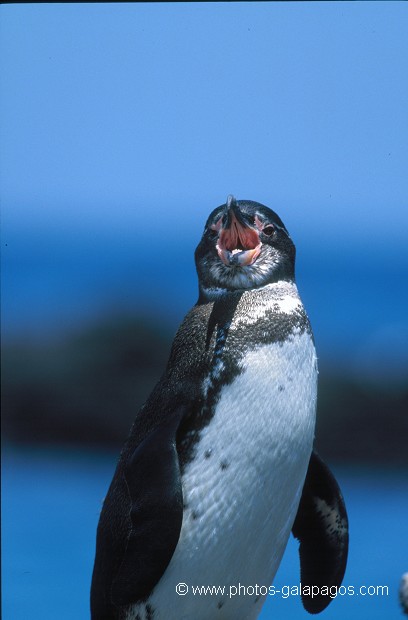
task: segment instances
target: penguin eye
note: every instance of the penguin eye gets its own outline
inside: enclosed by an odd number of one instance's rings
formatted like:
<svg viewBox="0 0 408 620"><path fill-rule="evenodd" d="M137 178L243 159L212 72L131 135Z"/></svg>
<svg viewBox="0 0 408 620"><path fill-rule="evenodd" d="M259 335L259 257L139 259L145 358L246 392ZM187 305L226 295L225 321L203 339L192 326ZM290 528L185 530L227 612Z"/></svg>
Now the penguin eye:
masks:
<svg viewBox="0 0 408 620"><path fill-rule="evenodd" d="M270 236L273 234L274 230L274 226L272 225L267 225L263 228L262 233L269 237Z"/></svg>

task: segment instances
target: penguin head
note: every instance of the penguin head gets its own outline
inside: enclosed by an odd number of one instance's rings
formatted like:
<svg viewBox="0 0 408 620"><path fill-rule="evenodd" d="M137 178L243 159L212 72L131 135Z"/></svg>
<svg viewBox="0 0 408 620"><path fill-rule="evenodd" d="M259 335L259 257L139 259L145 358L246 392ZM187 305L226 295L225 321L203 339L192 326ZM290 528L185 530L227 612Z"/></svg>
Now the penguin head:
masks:
<svg viewBox="0 0 408 620"><path fill-rule="evenodd" d="M237 201L234 197L229 196L226 203L214 209L207 220L202 238L195 252L196 267L199 279L200 295L208 298L224 291L235 291L253 289L281 280L294 281L295 247L282 221L276 213L267 207L254 201L242 200Z"/></svg>

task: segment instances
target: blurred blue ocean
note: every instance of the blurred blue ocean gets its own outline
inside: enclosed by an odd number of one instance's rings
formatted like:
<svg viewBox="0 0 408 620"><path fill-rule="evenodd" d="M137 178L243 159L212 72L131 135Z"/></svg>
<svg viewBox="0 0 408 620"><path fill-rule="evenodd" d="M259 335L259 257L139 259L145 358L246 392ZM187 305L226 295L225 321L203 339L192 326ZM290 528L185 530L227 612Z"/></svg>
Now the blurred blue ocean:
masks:
<svg viewBox="0 0 408 620"><path fill-rule="evenodd" d="M100 452L85 452L61 449L7 450L3 453L2 550L3 596L3 620L86 620L89 616L89 589L93 563L95 536L99 509L114 470L117 455ZM401 617L397 594L400 577L408 568L408 547L406 533L408 509L408 488L406 472L344 467L332 467L342 488L347 505L350 523L350 556L343 585L354 586L356 591L361 586L388 586L388 595L370 596L338 596L320 617L327 620L396 619ZM298 597L281 598L269 597L260 616L261 620L308 617ZM276 589L300 584L296 542L291 538L275 582Z"/></svg>

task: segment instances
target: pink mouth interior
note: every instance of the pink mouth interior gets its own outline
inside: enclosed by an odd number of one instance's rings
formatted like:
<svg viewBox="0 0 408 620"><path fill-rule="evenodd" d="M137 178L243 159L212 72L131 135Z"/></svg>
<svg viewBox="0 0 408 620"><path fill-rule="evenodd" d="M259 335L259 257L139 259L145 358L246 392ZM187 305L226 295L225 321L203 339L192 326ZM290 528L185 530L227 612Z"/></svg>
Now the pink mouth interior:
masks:
<svg viewBox="0 0 408 620"><path fill-rule="evenodd" d="M218 253L222 261L227 265L231 264L230 256L239 253L240 255L238 262L241 265L248 265L253 263L260 253L261 245L257 231L252 228L243 226L240 224L234 215L232 215L232 222L230 228L226 229L222 229L218 239L217 248Z"/></svg>
<svg viewBox="0 0 408 620"><path fill-rule="evenodd" d="M237 249L244 250L254 249L259 243L259 238L258 234L254 229L241 226L235 218L230 228L222 230L219 239L219 245L222 249L226 249L232 251Z"/></svg>

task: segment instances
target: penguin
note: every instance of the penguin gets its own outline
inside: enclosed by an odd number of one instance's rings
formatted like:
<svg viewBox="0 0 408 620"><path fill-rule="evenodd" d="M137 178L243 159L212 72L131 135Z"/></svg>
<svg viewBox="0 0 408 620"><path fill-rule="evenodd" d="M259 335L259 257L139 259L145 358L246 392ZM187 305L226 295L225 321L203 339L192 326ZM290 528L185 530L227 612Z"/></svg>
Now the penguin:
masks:
<svg viewBox="0 0 408 620"><path fill-rule="evenodd" d="M317 360L311 326L295 284L295 246L282 220L273 210L260 203L228 197L226 203L212 210L195 253L199 290L198 300L183 321L176 334L165 371L153 391L137 415L123 449L100 514L91 591L91 620L251 620L257 618L268 594L291 532L299 542L302 604L309 613L320 613L333 599L333 589L341 584L346 567L348 548L348 522L344 499L332 473L313 449L317 391ZM214 587L209 596L196 594L199 586Z"/></svg>

